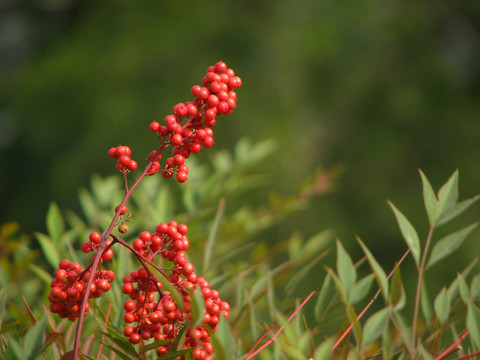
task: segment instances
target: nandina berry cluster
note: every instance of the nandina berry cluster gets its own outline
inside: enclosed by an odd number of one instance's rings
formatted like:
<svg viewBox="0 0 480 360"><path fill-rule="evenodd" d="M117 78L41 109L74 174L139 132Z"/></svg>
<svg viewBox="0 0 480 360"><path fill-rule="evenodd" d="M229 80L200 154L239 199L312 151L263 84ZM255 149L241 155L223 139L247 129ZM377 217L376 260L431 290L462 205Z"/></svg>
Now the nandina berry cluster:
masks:
<svg viewBox="0 0 480 360"><path fill-rule="evenodd" d="M90 264L84 271L78 263L63 259L56 270L49 297L51 311L71 320L79 319L73 354L75 359L78 351L84 315L88 312L90 306L86 298L99 297L110 288L110 282L114 280L116 274L111 270L101 270L101 263L113 257L112 245L119 243L131 250L144 266L124 277L122 291L131 298L124 303L125 314L124 319L128 324L123 333L134 344L152 339L172 341L156 349L158 354L166 353L181 329L185 329L184 348L191 348L194 359L211 359L213 350L209 335L216 330L221 314L228 318L229 304L221 300L218 291L210 289L208 281L196 274L185 253L189 246L187 226L173 221L157 225L154 233L143 231L131 246L111 232L120 223L118 230L122 235L128 231L128 226L122 222L129 220L130 214L125 217L127 207L118 205L115 209L115 215L103 236L96 232L90 233L88 241L82 242L81 249L84 253L95 252ZM219 115L231 113L236 106L237 95L235 91L243 81L223 62L219 62L209 68L201 84L191 87L193 100L175 105L172 114L166 116L163 125L155 121L149 125L150 131L156 134L161 144L147 156L148 165L132 187L127 185L127 175L138 168L137 162L131 158L131 148L121 145L108 149L108 156L117 160L116 169L124 175L126 190L122 205L127 202L133 190L145 176L161 173L166 180L174 176L179 183L187 181L189 168L184 162L192 154L214 145L213 128ZM205 309L200 322L192 325L192 294L201 294ZM161 280L146 267L146 262L153 266L156 259L161 259L164 270L156 269L166 277ZM161 287L168 280L180 295L182 304L177 304L172 295ZM172 147L172 155L161 164L162 154L167 147ZM85 302L86 308L80 308Z"/></svg>
<svg viewBox="0 0 480 360"><path fill-rule="evenodd" d="M160 340L174 340L181 329L192 319L191 306L191 295L200 290L202 295L205 309L201 323L194 328L188 328L186 333L185 348L193 348L193 355L195 359L211 359L213 348L207 328L215 332L222 312L228 318L229 304L221 300L218 290L211 290L208 281L201 277L197 277L193 266L187 259L185 252L189 247L189 242L187 236L188 229L186 225L171 221L167 223L161 223L156 226L156 232L152 234L146 231L142 232L133 243L133 248L148 259L153 260L156 255L160 255L163 259L173 263L168 278L178 291L182 298L183 304L178 306L168 291L162 290L162 282L158 280L157 276L149 272L143 267L124 277L122 289L123 293L128 294L130 299L124 303L125 314L124 319L128 325L124 328L124 334L134 344L151 339ZM159 355L168 352L170 342L156 349Z"/></svg>
<svg viewBox="0 0 480 360"><path fill-rule="evenodd" d="M85 286L90 275L90 271L86 271L82 270L81 265L75 262L71 262L67 259L64 259L59 262L59 267L54 271L55 278L51 283L51 291L48 298L50 302L49 308L52 313L56 313L63 318L67 318L72 321L76 320L79 316L80 312L80 307L85 291ZM93 282L90 289L89 298L93 297L98 298L105 292L110 290L111 286L110 282L114 280L116 274L111 270L95 270L94 275ZM89 309L89 304L87 303L85 314Z"/></svg>
<svg viewBox="0 0 480 360"><path fill-rule="evenodd" d="M136 161L131 159L130 154L131 156L131 149L127 146L120 145L117 147L113 147L109 149L108 154L109 158L117 158L118 160L116 166L117 170L123 173L136 170L138 165Z"/></svg>

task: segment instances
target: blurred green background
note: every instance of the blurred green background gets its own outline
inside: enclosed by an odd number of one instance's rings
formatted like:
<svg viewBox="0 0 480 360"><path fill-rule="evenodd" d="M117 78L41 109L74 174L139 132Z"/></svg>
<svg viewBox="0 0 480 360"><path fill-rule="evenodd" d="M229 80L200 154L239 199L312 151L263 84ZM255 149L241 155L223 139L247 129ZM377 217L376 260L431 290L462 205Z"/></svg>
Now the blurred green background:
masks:
<svg viewBox="0 0 480 360"><path fill-rule="evenodd" d="M147 127L152 120L162 120L176 103L191 99L190 86L199 83L208 66L222 59L244 79L235 113L217 121L214 152L223 148L232 149L240 138L247 137L255 141L273 137L278 145L275 155L265 166L270 176L269 188L286 195L317 169L341 169L333 191L312 201L310 208L264 235L272 241L286 239L297 229L308 235L332 227L349 249L357 249L353 239L356 233L389 265L406 249L385 200L389 198L424 232L428 222L422 210L420 179L416 168L422 168L436 188L456 169L460 170L461 199L480 193L480 1L317 0L238 1L103 1L55 0L31 1L10 0L0 4L0 156L3 162L0 174L0 222L19 221L24 232L44 231L44 217L51 200L63 208L78 210L77 189L88 186L92 173L104 176L114 173L114 163L105 155L110 146L129 145L139 163L155 143ZM457 257L459 268L479 250L477 230ZM268 198L264 191L243 199L259 205ZM464 223L480 218L478 205Z"/></svg>

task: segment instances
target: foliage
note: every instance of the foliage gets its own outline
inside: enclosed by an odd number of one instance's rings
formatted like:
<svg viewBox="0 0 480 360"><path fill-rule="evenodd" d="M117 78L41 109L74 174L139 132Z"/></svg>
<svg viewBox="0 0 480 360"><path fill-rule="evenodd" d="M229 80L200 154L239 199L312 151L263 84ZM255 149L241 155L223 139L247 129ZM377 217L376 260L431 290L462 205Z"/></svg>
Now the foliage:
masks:
<svg viewBox="0 0 480 360"><path fill-rule="evenodd" d="M177 214L178 221L188 220L197 235L191 242L196 250L192 262L203 263L203 271L231 304L231 319L221 322L213 339L217 359L240 359L255 355L262 359L362 359L371 358L392 359L421 358L427 359L472 358L480 353L480 322L480 279L476 258L450 282L445 282L431 293L429 271L459 247L475 227L476 223L437 236L440 227L446 227L480 197L458 201L458 171L435 193L426 176L421 172L424 204L430 224L425 241L408 218L393 203L389 202L407 249L391 271L384 270L363 239L357 241L365 256L355 262L340 240L336 240L336 255L334 267L326 266L325 276L315 275L317 282L305 284L312 272L318 274L320 264L328 261L325 255L334 245L331 231L324 231L305 239L297 231L273 245L260 242L264 229L272 229L288 215L306 209L309 197L317 193L317 184L333 175L320 172L302 185L296 193L284 197L272 196L269 206L255 209L228 209L228 198L248 195L253 188L266 186L257 167L271 155L275 148L272 142L254 144L242 139L233 153L219 152L211 160L211 173L195 162L191 166L198 175L196 181L182 191L169 185L160 186L154 178L140 186L134 198L135 227ZM78 195L84 211L81 217L69 211L62 212L53 202L46 217L48 234L35 234L40 250L27 249L28 237L18 236L17 224L9 223L2 226L2 248L10 249L10 256L2 258L3 273L0 295L1 349L6 359L33 359L40 354L52 359L67 358L73 342L73 326L42 310L42 301L28 289L48 286L51 279L49 272L61 257L71 257L85 263L88 259L71 250L93 230L97 230L121 195L121 186L116 177L102 178L94 176L90 190L82 189ZM95 354L125 358L150 359L148 349L158 346L158 341L139 349L126 341L121 331L123 297L119 285L114 282L110 293L96 303L86 322L88 338L84 339L82 350L85 359L95 358ZM110 268L126 273L134 268L130 252L120 249ZM407 288L410 282L402 276L410 254L417 272L416 289ZM182 207L175 209L172 199L181 194ZM19 289L12 280L16 275L22 280ZM314 291L306 304L304 291Z"/></svg>

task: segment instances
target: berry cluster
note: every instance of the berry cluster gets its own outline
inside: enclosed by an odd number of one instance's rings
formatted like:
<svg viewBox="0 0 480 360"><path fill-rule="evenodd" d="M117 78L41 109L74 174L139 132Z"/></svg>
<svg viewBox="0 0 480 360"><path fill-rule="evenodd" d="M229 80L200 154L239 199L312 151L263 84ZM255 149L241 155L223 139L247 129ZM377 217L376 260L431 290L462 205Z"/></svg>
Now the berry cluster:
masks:
<svg viewBox="0 0 480 360"><path fill-rule="evenodd" d="M212 127L215 125L217 116L224 114L230 114L236 106L237 95L235 89L241 86L242 82L241 78L235 75L234 71L228 68L224 62L218 62L215 66L211 66L202 81L202 86L198 85L192 86L191 93L195 98L191 101L173 106L173 113L165 117L163 125L156 121L150 123L150 130L158 135L162 145L166 146L173 145L173 157L166 158L165 165L162 169L159 161L161 157L158 151L153 151L149 157L151 164L147 174L151 175L161 171L163 176L168 179L175 175L176 180L181 183L185 182L188 177L188 167L184 163L191 153L199 153L203 147L208 148L212 147L214 143Z"/></svg>
<svg viewBox="0 0 480 360"><path fill-rule="evenodd" d="M56 313L63 318L67 318L72 321L76 320L79 316L80 312L80 307L85 291L85 286L90 275L90 271L83 271L79 263L71 262L67 259L60 260L59 267L54 271L55 278L51 283L51 291L48 298L50 302L49 308L52 313ZM105 292L110 290L111 286L110 282L114 280L116 274L111 270L96 270L94 274L93 282L90 289L89 298L93 297L98 298ZM85 314L89 309L89 304L87 303Z"/></svg>
<svg viewBox="0 0 480 360"><path fill-rule="evenodd" d="M183 304L177 305L168 291L162 291L162 283L158 280L156 275L148 272L144 267L124 277L122 289L123 293L128 294L130 299L124 303L125 314L124 319L128 325L124 328L124 334L134 344L151 339L160 340L172 340L176 338L178 331L182 328L192 319L191 308L191 293L201 292L205 306L205 310L201 324L194 328L188 328L186 334L185 347L193 348L193 355L195 359L210 359L213 349L207 329L215 331L222 313L228 318L229 304L221 300L218 291L210 289L208 281L201 277L197 277L193 266L187 259L185 252L189 247L189 242L187 236L188 229L186 225L171 221L167 223L161 223L156 226L156 232L152 234L146 231L142 232L133 243L133 248L148 259L153 260L158 253L164 260L172 262L168 279L178 291L182 297ZM160 356L168 351L169 343L156 349Z"/></svg>
<svg viewBox="0 0 480 360"><path fill-rule="evenodd" d="M81 244L81 248L82 252L87 253L91 252L92 251L96 251L99 245L101 240L101 236L100 233L96 232L92 232L89 236L89 240ZM105 244L106 244L106 249L103 253L102 256L101 261L105 260L107 261L113 258L113 251L110 247L111 243L111 240L107 240Z"/></svg>
<svg viewBox="0 0 480 360"><path fill-rule="evenodd" d="M136 161L131 159L130 154L131 156L131 149L127 146L120 145L117 147L113 147L108 150L108 156L111 158L117 158L118 160L116 166L117 170L123 173L136 170L138 165Z"/></svg>

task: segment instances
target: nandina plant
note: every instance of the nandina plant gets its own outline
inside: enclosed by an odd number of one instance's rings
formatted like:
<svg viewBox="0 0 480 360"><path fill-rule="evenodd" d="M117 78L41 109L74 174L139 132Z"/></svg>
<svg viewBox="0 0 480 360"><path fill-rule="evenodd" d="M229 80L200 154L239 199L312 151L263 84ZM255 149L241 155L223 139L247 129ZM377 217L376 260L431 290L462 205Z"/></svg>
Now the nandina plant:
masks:
<svg viewBox="0 0 480 360"><path fill-rule="evenodd" d="M172 113L166 116L163 124L155 121L149 124L149 130L159 140L156 146L148 155L143 170L131 185L129 180L138 170L139 164L133 159L130 147L121 145L108 149L108 156L116 161L116 170L122 174L125 184L125 192L122 200L116 207L110 223L102 233L92 232L86 241L81 244L81 252L93 254L90 262L84 269L79 263L65 259L61 260L54 274L49 297L50 311L77 323L72 358L77 359L79 355L84 317L88 314L92 299L100 297L111 288L111 282L119 277L123 277L122 291L128 299L124 303L124 320L126 324L122 332L131 344L150 344L144 350L156 351L158 355L167 354L181 358L189 354L195 359L211 359L213 351L210 335L215 332L221 316L228 318L230 305L221 299L219 292L211 288L207 280L197 275L193 264L189 262L186 253L189 248L188 225L159 218L159 223L139 233L133 243L128 243L112 231L116 228L121 235L129 231L127 222L134 220L127 207L128 201L136 187L148 176L161 176L166 180L173 178L180 184L188 180L188 158L206 148L212 147L214 143L212 128L220 115L229 115L236 106L237 95L235 91L243 82L223 61L209 67L201 85L192 86L193 100L175 105ZM125 246L139 261L139 269L127 274L117 274L112 270L105 269L103 265L115 256L115 245Z"/></svg>

